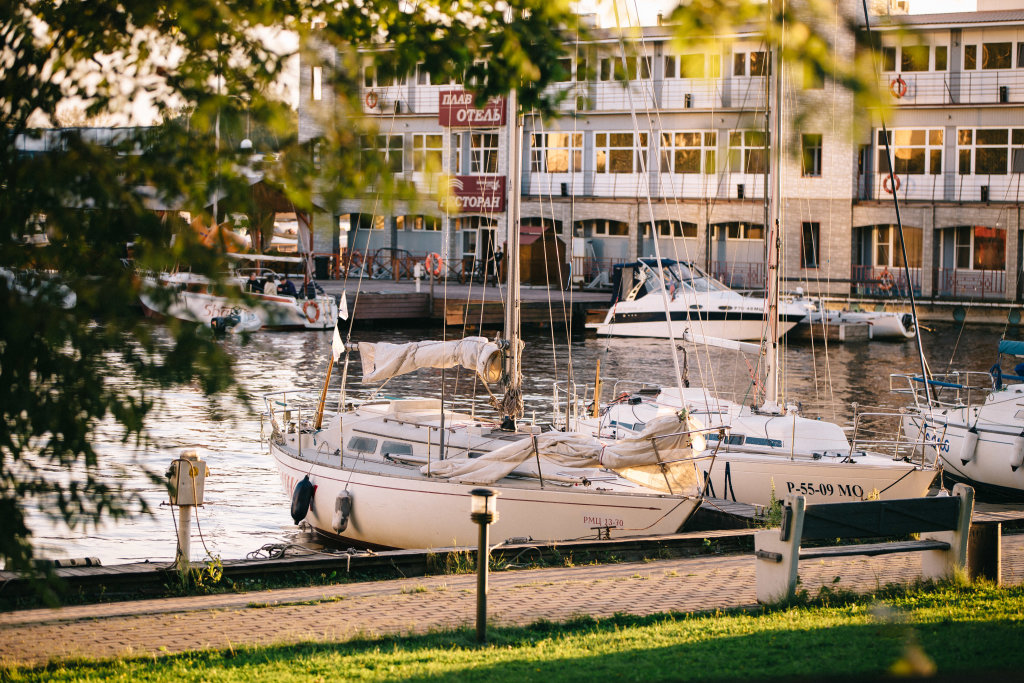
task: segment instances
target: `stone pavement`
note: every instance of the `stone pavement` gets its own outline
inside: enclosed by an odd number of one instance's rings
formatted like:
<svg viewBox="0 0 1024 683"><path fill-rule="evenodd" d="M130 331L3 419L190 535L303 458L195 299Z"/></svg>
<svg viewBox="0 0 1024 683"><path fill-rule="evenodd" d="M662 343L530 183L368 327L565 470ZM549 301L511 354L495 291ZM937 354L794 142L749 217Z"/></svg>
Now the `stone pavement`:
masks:
<svg viewBox="0 0 1024 683"><path fill-rule="evenodd" d="M454 575L285 589L238 594L172 598L0 613L0 664L33 664L79 656L103 658L129 654L164 654L247 645L343 640L358 636L417 633L473 625L475 617L475 575ZM558 621L580 614L605 617L618 613L647 614L669 611L688 612L755 605L754 557L750 554L671 559L651 562L498 572L490 575L489 612L492 624L526 624L542 619ZM813 593L822 585L865 591L887 583L912 581L920 576L920 554L912 553L871 558L855 557L800 563L802 584ZM1003 583L1024 584L1024 538L1023 534L1003 536Z"/></svg>

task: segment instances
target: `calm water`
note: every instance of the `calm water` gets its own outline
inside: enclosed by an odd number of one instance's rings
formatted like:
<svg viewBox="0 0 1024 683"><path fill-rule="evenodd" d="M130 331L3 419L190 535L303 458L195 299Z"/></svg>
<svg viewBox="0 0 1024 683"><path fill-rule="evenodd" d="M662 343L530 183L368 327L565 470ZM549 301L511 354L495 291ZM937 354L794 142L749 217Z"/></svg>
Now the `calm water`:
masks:
<svg viewBox="0 0 1024 683"><path fill-rule="evenodd" d="M265 544L293 540L297 528L291 524L288 496L282 491L274 465L261 440L258 410L263 392L293 387L319 392L330 344L330 332L260 332L245 347L233 338L225 341L237 358L238 380L253 401L250 407L232 397L211 402L196 391L185 389L163 395L163 407L149 424L153 445L142 453L120 444L116 429L107 429L101 450L108 470L144 496L153 508L154 515L71 532L53 527L37 513L33 518L40 555L51 557L98 556L105 564L173 558L175 534L171 508L159 505L167 494L141 474L144 467L161 473L183 448L196 448L212 472L206 483L206 505L197 512L203 538L193 533L192 559L204 559L203 540L210 553L225 559L240 558ZM916 341L901 343L865 343L838 345L789 344L785 351L785 390L788 401L799 400L806 413L846 423L850 417L849 402L858 401L861 405L899 407L903 398L889 393L889 373L917 371ZM549 419L553 382L565 379L570 362L578 382L593 383L595 363L600 358L606 399L612 395L611 378L629 378L664 384L675 383L670 344L665 340L588 338L567 346L563 341L553 346L550 334L529 334L523 361L527 418ZM1004 330L994 326L961 328L951 323L924 333L925 351L935 372L948 366L985 371L996 361L996 343ZM688 353L686 360L692 385L703 381L742 398L750 389L750 366L739 353L717 350ZM423 371L390 381L383 392L390 396L436 396L441 371ZM438 337L440 330L416 328L372 331L357 337L356 341L408 341ZM472 379L459 377L457 391L463 395L472 390ZM356 397L369 394L357 383L350 384ZM1007 338L1022 338L1019 328L1008 329ZM447 371L448 387L455 390L454 372ZM350 372L355 379L361 376L356 363ZM1004 372L1012 371L1012 361L1004 362Z"/></svg>

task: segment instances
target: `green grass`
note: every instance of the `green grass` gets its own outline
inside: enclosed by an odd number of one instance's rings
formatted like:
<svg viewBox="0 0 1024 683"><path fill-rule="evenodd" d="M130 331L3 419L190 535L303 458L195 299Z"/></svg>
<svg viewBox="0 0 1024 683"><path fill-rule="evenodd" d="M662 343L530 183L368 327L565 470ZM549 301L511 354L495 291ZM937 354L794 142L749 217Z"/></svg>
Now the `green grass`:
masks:
<svg viewBox="0 0 1024 683"><path fill-rule="evenodd" d="M637 617L621 615L606 619L581 618L564 623L540 622L527 627L491 628L489 644L477 646L469 629L415 636L360 639L340 643L287 645L95 662L80 661L34 669L0 669L0 681L97 681L102 680L189 681L444 680L600 680L613 677L629 680L713 680L872 677L888 673L968 673L973 680L981 674L1019 676L1020 643L1024 641L1024 587L1001 589L983 585L946 584L905 589L885 588L870 596L853 596L824 591L815 599L758 610Z"/></svg>

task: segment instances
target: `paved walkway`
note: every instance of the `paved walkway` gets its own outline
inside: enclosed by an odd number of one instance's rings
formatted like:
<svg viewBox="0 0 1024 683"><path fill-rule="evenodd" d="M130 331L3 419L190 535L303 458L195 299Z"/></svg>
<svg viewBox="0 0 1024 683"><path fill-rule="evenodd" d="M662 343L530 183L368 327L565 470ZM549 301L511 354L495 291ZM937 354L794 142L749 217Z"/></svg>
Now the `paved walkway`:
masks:
<svg viewBox="0 0 1024 683"><path fill-rule="evenodd" d="M458 575L287 589L239 594L174 598L0 613L0 664L36 664L76 656L103 658L126 654L162 654L245 645L344 640L359 635L410 633L472 625L475 618L475 575ZM647 614L668 611L686 612L755 605L754 557L749 554L664 560L655 562L499 572L491 575L489 605L492 623L527 624L540 619L561 620L584 613L602 618L616 613ZM801 563L802 585L813 592L823 585L866 591L886 583L911 581L920 576L920 555L911 553L872 558L856 557ZM1003 537L1003 583L1024 584L1024 534Z"/></svg>

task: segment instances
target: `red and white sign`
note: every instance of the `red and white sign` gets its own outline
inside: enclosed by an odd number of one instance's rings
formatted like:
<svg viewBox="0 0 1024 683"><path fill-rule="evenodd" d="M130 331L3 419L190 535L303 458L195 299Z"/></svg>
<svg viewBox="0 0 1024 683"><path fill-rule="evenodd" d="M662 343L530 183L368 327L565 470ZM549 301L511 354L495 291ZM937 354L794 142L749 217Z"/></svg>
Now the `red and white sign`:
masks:
<svg viewBox="0 0 1024 683"><path fill-rule="evenodd" d="M439 125L446 127L498 127L506 124L506 101L503 96L490 101L483 109L476 108L472 93L462 90L446 90L439 92Z"/></svg>
<svg viewBox="0 0 1024 683"><path fill-rule="evenodd" d="M450 197L452 201L449 210L453 213L499 213L505 211L506 181L506 176L453 176L450 181Z"/></svg>

